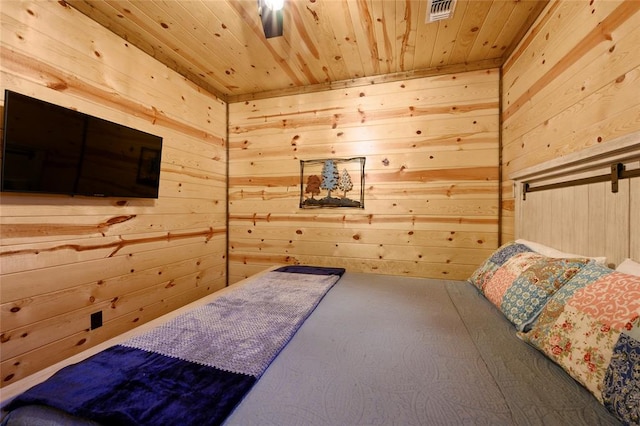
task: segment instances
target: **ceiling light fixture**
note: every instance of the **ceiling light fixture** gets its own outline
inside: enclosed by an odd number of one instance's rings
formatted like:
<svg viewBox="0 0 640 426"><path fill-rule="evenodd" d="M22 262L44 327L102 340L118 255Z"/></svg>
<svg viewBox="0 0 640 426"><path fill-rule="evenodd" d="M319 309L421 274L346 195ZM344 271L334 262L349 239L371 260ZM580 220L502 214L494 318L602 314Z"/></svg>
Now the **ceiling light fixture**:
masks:
<svg viewBox="0 0 640 426"><path fill-rule="evenodd" d="M278 37L283 35L283 14L284 0L258 0L258 9L264 32L266 38Z"/></svg>
<svg viewBox="0 0 640 426"><path fill-rule="evenodd" d="M284 8L284 0L264 0L265 6L271 10L274 11L278 11Z"/></svg>

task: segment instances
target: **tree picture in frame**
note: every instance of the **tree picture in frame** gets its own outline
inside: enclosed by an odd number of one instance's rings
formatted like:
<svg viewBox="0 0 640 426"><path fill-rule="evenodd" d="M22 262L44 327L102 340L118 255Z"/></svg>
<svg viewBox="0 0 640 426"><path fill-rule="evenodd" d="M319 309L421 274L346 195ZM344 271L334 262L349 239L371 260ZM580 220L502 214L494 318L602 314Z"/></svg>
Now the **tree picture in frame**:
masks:
<svg viewBox="0 0 640 426"><path fill-rule="evenodd" d="M365 156L345 159L300 160L301 179L300 184L300 208L321 208L326 207L330 208L343 207L364 209L364 178Z"/></svg>

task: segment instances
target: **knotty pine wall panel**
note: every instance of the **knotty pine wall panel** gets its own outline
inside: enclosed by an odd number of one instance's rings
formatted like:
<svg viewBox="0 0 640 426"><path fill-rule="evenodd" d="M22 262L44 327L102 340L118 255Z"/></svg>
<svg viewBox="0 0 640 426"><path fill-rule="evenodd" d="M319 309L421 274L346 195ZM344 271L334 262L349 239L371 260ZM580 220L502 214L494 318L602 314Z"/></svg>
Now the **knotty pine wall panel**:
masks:
<svg viewBox="0 0 640 426"><path fill-rule="evenodd" d="M351 271L439 278L466 279L498 244L498 70L492 69L342 89L233 103L229 104L229 280L234 282L274 264L312 264L344 267ZM300 160L366 156L364 209L334 208L300 209Z"/></svg>
<svg viewBox="0 0 640 426"><path fill-rule="evenodd" d="M21 378L223 287L226 283L226 105L62 2L4 2L0 8L2 27L0 50L0 86L164 137L159 199L115 199L3 193L0 204L0 250L1 384L12 384ZM90 314L102 311L103 326L90 331Z"/></svg>
<svg viewBox="0 0 640 426"><path fill-rule="evenodd" d="M508 178L509 174L543 162L596 144L603 143L640 130L640 56L637 51L640 44L640 1L551 1L504 65L502 82L503 182L502 224L503 240L515 238L512 183Z"/></svg>

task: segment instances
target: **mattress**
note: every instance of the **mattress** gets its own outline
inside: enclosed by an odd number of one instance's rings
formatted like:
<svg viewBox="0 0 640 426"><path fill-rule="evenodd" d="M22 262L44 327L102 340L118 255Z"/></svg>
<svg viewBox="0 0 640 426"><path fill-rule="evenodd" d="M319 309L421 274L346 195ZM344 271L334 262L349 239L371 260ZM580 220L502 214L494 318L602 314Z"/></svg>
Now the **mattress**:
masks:
<svg viewBox="0 0 640 426"><path fill-rule="evenodd" d="M456 425L464 424L517 425L616 425L620 423L584 388L542 354L517 338L513 325L468 282L423 279L347 272L328 294L228 419L224 425Z"/></svg>
<svg viewBox="0 0 640 426"><path fill-rule="evenodd" d="M347 272L329 292L224 423L228 425L447 425L455 424L532 425L620 424L591 394L542 354L517 338L512 324L472 286L466 282L397 277ZM25 407L12 412L8 425L90 424L84 421L36 407Z"/></svg>

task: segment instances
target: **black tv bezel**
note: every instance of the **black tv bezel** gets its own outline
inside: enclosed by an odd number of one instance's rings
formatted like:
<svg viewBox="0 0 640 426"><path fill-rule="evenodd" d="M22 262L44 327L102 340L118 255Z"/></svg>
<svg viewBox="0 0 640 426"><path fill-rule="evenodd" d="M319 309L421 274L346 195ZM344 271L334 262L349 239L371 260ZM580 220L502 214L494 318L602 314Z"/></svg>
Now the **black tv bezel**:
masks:
<svg viewBox="0 0 640 426"><path fill-rule="evenodd" d="M8 89L4 89L4 108L3 115L4 121L2 132L2 156L0 176L0 192L4 193L23 194L56 195L76 197L100 198L153 199L158 199L161 173L160 168L160 164L162 156L162 150L164 141L163 137L112 121L91 115L83 112L68 108ZM31 101L48 105L50 107L70 111L87 120L96 120L107 125L146 135L151 138L157 139L158 170L157 179L150 179L148 175L144 177L145 186L152 186L154 189L147 194L127 192L128 193L109 193L77 191L77 186L71 191L36 190L14 189L7 189L5 182L5 162L8 160L7 155L7 144L4 142L7 140L8 124L10 109L10 103L9 101L11 94L27 98ZM138 164L138 178L143 159L142 151ZM82 161L75 168L79 171L82 167Z"/></svg>

